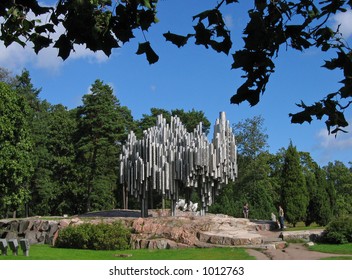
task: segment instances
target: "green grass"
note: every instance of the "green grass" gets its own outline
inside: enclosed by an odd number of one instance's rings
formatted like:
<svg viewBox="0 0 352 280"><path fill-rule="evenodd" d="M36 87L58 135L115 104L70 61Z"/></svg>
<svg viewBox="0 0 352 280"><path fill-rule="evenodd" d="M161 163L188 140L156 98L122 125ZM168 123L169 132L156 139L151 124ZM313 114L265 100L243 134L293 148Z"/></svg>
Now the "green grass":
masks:
<svg viewBox="0 0 352 280"><path fill-rule="evenodd" d="M183 249L161 250L134 250L112 251L104 251L72 249L57 248L46 245L33 245L30 249L30 257L24 257L20 250L19 256L13 256L11 251L8 252L9 256L0 256L0 260L78 260L253 260L255 258L248 255L244 248L191 248ZM132 255L127 257L122 257L118 255Z"/></svg>
<svg viewBox="0 0 352 280"><path fill-rule="evenodd" d="M352 243L347 243L349 244L337 244L339 245L331 244L317 244L313 246L310 247L311 250L327 253L341 254L345 254L352 255Z"/></svg>
<svg viewBox="0 0 352 280"><path fill-rule="evenodd" d="M352 260L352 243L347 243L349 244L341 244L337 245L333 244L317 244L309 248L311 250L326 253L330 253L343 255L345 256L341 256L324 258L324 260Z"/></svg>
<svg viewBox="0 0 352 280"><path fill-rule="evenodd" d="M287 231L294 231L309 230L320 229L324 229L324 227L322 226L320 226L314 223L309 226L305 226L304 222L298 222L294 228L292 224L286 224L287 228L284 229Z"/></svg>

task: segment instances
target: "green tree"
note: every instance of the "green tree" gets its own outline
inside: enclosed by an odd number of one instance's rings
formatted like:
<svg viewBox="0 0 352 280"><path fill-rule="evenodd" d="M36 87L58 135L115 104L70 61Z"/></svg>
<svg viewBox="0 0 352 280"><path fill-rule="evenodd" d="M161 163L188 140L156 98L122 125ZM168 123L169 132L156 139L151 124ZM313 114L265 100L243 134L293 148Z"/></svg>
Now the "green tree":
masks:
<svg viewBox="0 0 352 280"><path fill-rule="evenodd" d="M76 209L79 199L76 194L78 178L74 177L76 168L74 162L75 156L73 136L76 126L75 118L74 114L62 105L50 105L42 101L42 112L37 117L34 128L36 149L34 156L36 160L36 166L35 173L32 179L32 201L31 206L32 214L39 215L61 215L65 213L77 213Z"/></svg>
<svg viewBox="0 0 352 280"><path fill-rule="evenodd" d="M140 139L142 136L144 131L151 127L155 126L157 122L157 116L162 114L163 118L165 118L168 123L170 123L171 116L170 112L164 109L156 108L151 108L150 110L150 114L143 114L141 119L137 121L138 130L136 132L135 130L136 134Z"/></svg>
<svg viewBox="0 0 352 280"><path fill-rule="evenodd" d="M239 153L242 157L247 158L253 159L257 157L261 153L266 151L268 147L268 136L264 127L264 118L261 116L255 116L252 118L248 118L237 123L233 127L236 137L236 143Z"/></svg>
<svg viewBox="0 0 352 280"><path fill-rule="evenodd" d="M287 221L291 223L295 226L297 222L305 220L306 216L306 211L309 201L308 192L302 168L300 161L300 157L298 152L295 146L294 147L291 141L286 151L282 172L281 195L281 203L284 209L285 213L285 217Z"/></svg>
<svg viewBox="0 0 352 280"><path fill-rule="evenodd" d="M173 109L175 110L171 110L171 115L174 116L178 116L186 128L188 132L193 132L193 131L200 122L202 123L202 132L206 134L206 136L209 132L210 127L211 123L210 122L205 115L203 111L198 111L194 109L191 110L187 112L182 109Z"/></svg>
<svg viewBox="0 0 352 280"><path fill-rule="evenodd" d="M0 171L0 207L2 216L7 216L9 211L13 211L15 216L17 210L24 210L24 206L29 200L29 191L27 182L31 175L32 171L32 162L31 158L32 144L29 134L29 129L26 117L28 110L25 100L20 96L8 85L0 82Z"/></svg>
<svg viewBox="0 0 352 280"><path fill-rule="evenodd" d="M169 124L171 120L171 116L178 116L183 124L186 128L188 132L192 132L201 121L202 123L203 134L204 133L208 135L211 123L210 122L205 115L203 111L200 111L193 109L189 111L184 111L184 109L174 109L170 111L164 109L158 108L150 108L150 115L143 114L142 118L137 122L139 129L137 135L141 136L143 131L147 129L156 125L158 115L162 115L166 120Z"/></svg>
<svg viewBox="0 0 352 280"><path fill-rule="evenodd" d="M115 194L117 185L118 164L118 158L120 150L120 144L126 136L127 129L126 128L125 110L121 110L119 101L113 93L112 88L98 79L91 87L91 93L87 94L83 96L83 105L77 108L77 126L75 147L77 151L76 163L79 169L80 185L80 191L79 195L85 203L81 207L80 211L87 211L113 208L116 204Z"/></svg>
<svg viewBox="0 0 352 280"><path fill-rule="evenodd" d="M337 13L347 13L352 7L352 0L335 0L315 1L311 0L283 1L255 0L252 7L248 10L249 20L243 31L243 48L232 52L233 47L231 34L226 25L222 10L228 5L233 5L247 1L231 0L214 1L212 7L193 16L193 32L183 35L168 32L163 34L166 40L171 42L180 48L194 38L194 43L228 55L231 51L233 59L232 68L244 70L244 81L230 101L237 105L247 100L252 106L257 104L275 70L274 59L278 57L281 49L290 49L301 51L312 48L323 52L336 53L336 57L326 61L323 67L329 70L342 70L342 87L317 101L312 105L307 105L303 102L298 105L302 111L294 114L290 114L292 123L312 122L313 116L320 120L325 116L328 130L332 133L337 133L348 125L345 116L345 110L351 106L352 68L351 47L347 44L338 29L334 27L331 17ZM118 48L135 37L134 30L141 30L145 39L145 33L157 20L157 0L134 0L126 1L96 0L92 1L60 0L55 7L48 7L35 0L27 1L22 0L16 1L5 0L0 3L1 33L0 38L6 47L15 42L23 46L30 43L37 54L41 49L51 47L58 49L58 55L64 59L68 58L76 45L84 45L94 52L100 50L109 56L113 48ZM151 46L150 41L146 39L138 46L137 55L145 55L150 64L157 62L159 58ZM59 25L63 26L65 30L57 39L53 39ZM40 21L38 17L46 15L46 22Z"/></svg>
<svg viewBox="0 0 352 280"><path fill-rule="evenodd" d="M307 213L305 223L307 226L314 222L320 225L324 226L328 224L332 217L333 213L333 208L334 206L331 202L328 188L328 184L325 171L321 168L318 165L311 157L309 153L305 152L301 152L300 155L301 159L301 163L306 182L307 189L309 194L309 203L307 209Z"/></svg>
<svg viewBox="0 0 352 280"><path fill-rule="evenodd" d="M333 209L336 211L335 216L341 216L348 215L352 214L352 173L350 169L343 163L339 161L335 161L334 163L330 163L324 167L327 175L327 179L330 186L334 187L336 191L336 199L335 203L336 209Z"/></svg>

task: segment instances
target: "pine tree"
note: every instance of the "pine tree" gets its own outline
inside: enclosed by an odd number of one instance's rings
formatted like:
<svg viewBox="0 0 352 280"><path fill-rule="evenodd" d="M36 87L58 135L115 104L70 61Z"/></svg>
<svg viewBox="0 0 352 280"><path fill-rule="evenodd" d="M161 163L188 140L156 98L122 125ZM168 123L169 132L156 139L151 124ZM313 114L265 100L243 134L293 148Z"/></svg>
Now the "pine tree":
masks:
<svg viewBox="0 0 352 280"><path fill-rule="evenodd" d="M102 81L98 80L91 86L91 93L87 94L83 96L83 105L77 109L77 123L76 144L77 156L76 160L79 167L79 173L81 185L80 194L84 202L82 206L82 211L86 211L106 209L110 209L116 205L115 193L117 188L118 160L120 145L127 133L126 115L129 111L124 110L121 106L112 89L109 85L105 85Z"/></svg>
<svg viewBox="0 0 352 280"><path fill-rule="evenodd" d="M285 213L285 217L287 221L291 223L295 226L297 222L305 220L306 216L306 210L308 205L309 199L308 193L304 176L300 162L300 157L296 147L293 146L291 141L288 148L286 151L281 177L282 177L281 192L281 204L284 209Z"/></svg>

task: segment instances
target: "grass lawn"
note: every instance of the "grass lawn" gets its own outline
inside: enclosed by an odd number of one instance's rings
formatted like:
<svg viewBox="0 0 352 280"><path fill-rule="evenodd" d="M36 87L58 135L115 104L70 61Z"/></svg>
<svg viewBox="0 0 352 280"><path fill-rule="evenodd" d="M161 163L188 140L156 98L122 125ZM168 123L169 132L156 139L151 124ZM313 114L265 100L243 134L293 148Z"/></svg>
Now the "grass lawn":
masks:
<svg viewBox="0 0 352 280"><path fill-rule="evenodd" d="M324 229L324 227L322 226L320 226L314 223L309 226L305 226L304 222L298 222L294 228L292 224L286 224L287 228L284 229L287 231L292 231L309 230L320 229Z"/></svg>
<svg viewBox="0 0 352 280"><path fill-rule="evenodd" d="M19 256L12 256L12 252L8 250L8 256L0 256L0 260L251 260L256 259L247 254L244 248L191 248L183 249L161 250L134 250L112 251L83 250L77 249L69 249L57 248L47 245L34 245L30 247L29 257L24 257L22 253L19 249ZM128 255L128 257L122 257L118 255Z"/></svg>
<svg viewBox="0 0 352 280"><path fill-rule="evenodd" d="M317 244L311 247L310 246L310 250L318 251L320 252L337 254L344 255L349 255L351 256L331 257L325 259L338 260L352 260L352 243L347 243L349 244L341 244L337 245L331 244Z"/></svg>
<svg viewBox="0 0 352 280"><path fill-rule="evenodd" d="M311 250L327 253L341 254L345 254L352 255L352 243L347 243L349 244L340 244L336 245L332 244L317 244L313 246L310 247Z"/></svg>

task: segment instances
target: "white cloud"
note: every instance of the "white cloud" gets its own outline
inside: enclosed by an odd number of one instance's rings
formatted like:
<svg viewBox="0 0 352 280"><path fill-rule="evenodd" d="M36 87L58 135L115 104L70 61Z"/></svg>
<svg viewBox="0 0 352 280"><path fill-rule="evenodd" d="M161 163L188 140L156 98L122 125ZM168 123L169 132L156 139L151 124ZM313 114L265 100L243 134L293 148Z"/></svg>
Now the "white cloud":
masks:
<svg viewBox="0 0 352 280"><path fill-rule="evenodd" d="M339 26L339 30L342 34L345 39L348 39L352 34L352 10L350 9L345 12L336 14L333 18L334 22L334 27L335 31Z"/></svg>
<svg viewBox="0 0 352 280"><path fill-rule="evenodd" d="M352 148L352 125L344 129L348 131L348 133L339 132L336 137L333 135L329 135L327 129L323 128L317 132L316 137L317 143L313 149L318 155L318 162L324 163L321 165L325 165L329 162L333 162L337 158L339 158L346 163L351 160Z"/></svg>
<svg viewBox="0 0 352 280"><path fill-rule="evenodd" d="M351 132L347 127L347 130L349 130L349 133L339 133L335 138L335 135L329 135L326 129L322 129L317 133L317 137L319 141L319 147L323 149L334 150L340 150L351 149L352 147L352 136Z"/></svg>
<svg viewBox="0 0 352 280"><path fill-rule="evenodd" d="M225 15L224 18L225 23L228 28L230 29L234 27L234 21L232 15Z"/></svg>
<svg viewBox="0 0 352 280"><path fill-rule="evenodd" d="M157 86L153 84L153 85L150 86L150 90L153 92L156 92L157 88Z"/></svg>

